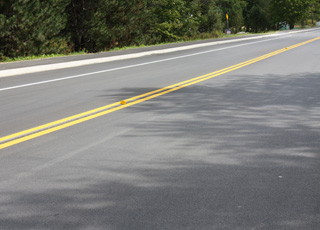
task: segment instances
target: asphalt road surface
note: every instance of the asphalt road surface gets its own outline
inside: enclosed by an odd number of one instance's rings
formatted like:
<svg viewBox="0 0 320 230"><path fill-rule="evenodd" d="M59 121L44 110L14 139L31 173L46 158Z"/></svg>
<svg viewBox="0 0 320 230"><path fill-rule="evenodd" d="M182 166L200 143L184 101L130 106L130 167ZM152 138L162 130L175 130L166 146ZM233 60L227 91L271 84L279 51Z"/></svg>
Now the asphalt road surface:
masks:
<svg viewBox="0 0 320 230"><path fill-rule="evenodd" d="M27 229L111 229L145 230L164 229L185 230L189 229L214 230L320 230L320 40L310 40L320 37L320 30L291 34L285 33L252 41L243 41L113 62L10 77L0 78L0 179L0 230ZM93 112L88 115L82 113L115 103L112 107ZM74 118L55 125L51 123L71 116ZM4 140L12 134L17 134L14 138Z"/></svg>

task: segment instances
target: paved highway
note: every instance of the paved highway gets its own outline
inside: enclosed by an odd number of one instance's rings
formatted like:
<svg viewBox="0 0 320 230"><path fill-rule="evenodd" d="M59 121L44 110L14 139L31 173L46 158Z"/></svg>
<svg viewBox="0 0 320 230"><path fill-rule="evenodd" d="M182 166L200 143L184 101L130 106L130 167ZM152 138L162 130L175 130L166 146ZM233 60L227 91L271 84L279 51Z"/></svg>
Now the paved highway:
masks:
<svg viewBox="0 0 320 230"><path fill-rule="evenodd" d="M113 229L132 229L277 230L297 229L316 230L320 228L320 30L298 33L282 33L253 40L239 41L129 59L57 70L0 78L0 229Z"/></svg>

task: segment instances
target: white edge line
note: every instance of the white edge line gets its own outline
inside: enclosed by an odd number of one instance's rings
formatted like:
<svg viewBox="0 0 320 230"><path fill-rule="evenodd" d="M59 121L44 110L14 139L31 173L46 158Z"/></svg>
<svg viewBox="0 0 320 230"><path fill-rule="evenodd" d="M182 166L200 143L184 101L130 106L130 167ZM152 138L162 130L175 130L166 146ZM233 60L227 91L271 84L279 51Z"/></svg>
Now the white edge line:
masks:
<svg viewBox="0 0 320 230"><path fill-rule="evenodd" d="M166 49L162 50L148 51L134 54L130 54L117 56L91 59L76 61L68 62L53 64L42 65L5 70L0 70L0 78L4 77L8 77L18 75L34 73L60 69L76 67L82 66L86 65L97 64L108 62L123 60L137 58L149 55L170 53L173 52L186 50L198 48L209 46L232 43L236 42L249 40L260 39L272 36L280 36L284 34L272 34L270 35L266 35L255 37L236 39L225 41L219 41L200 44L186 46Z"/></svg>
<svg viewBox="0 0 320 230"><path fill-rule="evenodd" d="M132 65L126 66L110 69L93 72L77 75L70 76L68 77L60 78L49 80L37 82L26 84L9 87L4 88L0 88L0 92L19 88L43 84L60 81L76 78L78 78L91 75L103 73L120 70L125 69L142 66L152 64L168 61L199 55L207 53L219 51L234 48L253 44L265 42L284 38L290 37L293 35L285 35L287 36L283 36L275 38L265 40L242 44L227 47L210 50L200 52L181 56L179 56L171 58L148 62Z"/></svg>
<svg viewBox="0 0 320 230"><path fill-rule="evenodd" d="M18 75L34 73L67 68L77 67L87 65L96 64L114 61L123 60L141 57L149 55L170 53L173 52L186 50L216 45L232 43L236 42L249 40L260 39L273 36L281 36L286 34L273 34L269 35L266 35L254 37L246 38L236 39L225 41L218 41L200 44L186 46L161 50L143 52L135 54L130 54L111 57L99 58L69 62L53 64L42 65L5 70L0 70L0 78ZM289 34L312 31L318 29L308 29L310 30L294 31L289 32Z"/></svg>

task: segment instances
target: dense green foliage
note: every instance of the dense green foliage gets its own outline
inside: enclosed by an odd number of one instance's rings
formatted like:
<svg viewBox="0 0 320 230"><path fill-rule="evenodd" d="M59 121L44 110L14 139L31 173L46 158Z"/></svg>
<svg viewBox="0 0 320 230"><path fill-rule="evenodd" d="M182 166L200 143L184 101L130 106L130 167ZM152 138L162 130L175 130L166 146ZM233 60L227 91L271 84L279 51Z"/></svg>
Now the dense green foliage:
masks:
<svg viewBox="0 0 320 230"><path fill-rule="evenodd" d="M1 32L0 39L1 55L16 56L25 56L33 54L48 53L65 52L68 47L66 39L57 35L66 27L67 18L65 13L65 8L68 4L68 0L48 0L44 1L34 0L8 0L1 6L0 23Z"/></svg>
<svg viewBox="0 0 320 230"><path fill-rule="evenodd" d="M282 24L289 24L292 29L296 23L306 24L308 20L314 23L319 20L320 10L320 0L0 0L0 58L58 53L69 53L75 51L97 52L124 46L155 44L165 42L217 36L227 29L226 14L229 14L228 26L234 33L241 31L260 32L278 28Z"/></svg>
<svg viewBox="0 0 320 230"><path fill-rule="evenodd" d="M290 29L293 29L296 22L304 17L304 16L309 11L305 10L310 6L310 1L308 0L271 0L271 14L274 21L275 22L286 22L290 25Z"/></svg>
<svg viewBox="0 0 320 230"><path fill-rule="evenodd" d="M245 26L250 29L254 32L265 31L270 30L272 26L270 14L270 8L268 7L270 4L270 0L247 0L247 4L245 10Z"/></svg>

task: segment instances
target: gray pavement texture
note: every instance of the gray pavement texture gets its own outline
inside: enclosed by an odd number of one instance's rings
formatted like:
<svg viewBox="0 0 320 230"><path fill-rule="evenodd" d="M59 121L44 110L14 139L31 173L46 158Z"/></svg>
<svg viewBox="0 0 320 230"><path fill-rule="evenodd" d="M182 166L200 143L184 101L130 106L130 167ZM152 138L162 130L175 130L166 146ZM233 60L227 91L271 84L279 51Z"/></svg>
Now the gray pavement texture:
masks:
<svg viewBox="0 0 320 230"><path fill-rule="evenodd" d="M147 229L262 230L320 230L320 68L320 44L319 40L226 74L107 115L4 149L0 151L0 229ZM146 92L217 70L320 36L319 30L274 40L141 67L106 73L64 81L0 92L0 134L3 136ZM0 79L0 86L4 87L115 67L128 65L202 51L208 48L171 54L153 56L119 62Z"/></svg>
<svg viewBox="0 0 320 230"><path fill-rule="evenodd" d="M12 62L4 63L0 63L0 70L19 68L34 66L40 65L53 64L65 62L70 62L75 61L92 59L97 58L111 57L116 56L130 54L159 50L171 48L181 47L191 45L208 43L217 41L234 40L238 39L241 37L257 37L260 35L245 35L243 36L226 38L212 39L201 40L195 41L176 43L161 45L152 46L146 47L142 47L124 50L94 53L91 53L83 55L73 55L62 57L47 58L43 59Z"/></svg>
<svg viewBox="0 0 320 230"><path fill-rule="evenodd" d="M132 54L166 49L181 47L192 45L209 43L216 42L224 41L237 40L242 38L246 38L261 37L261 35L252 35L244 34L243 36L226 38L210 39L194 41L168 44L145 47L142 47L124 50L94 53L91 53L83 55L73 55L62 57L47 58L35 60L20 61L16 62L0 63L0 71L4 70L27 67L42 65L62 63L99 58L112 57L122 55ZM290 31L282 31L277 34L283 34L290 33ZM304 30L294 30L294 32L301 32Z"/></svg>

